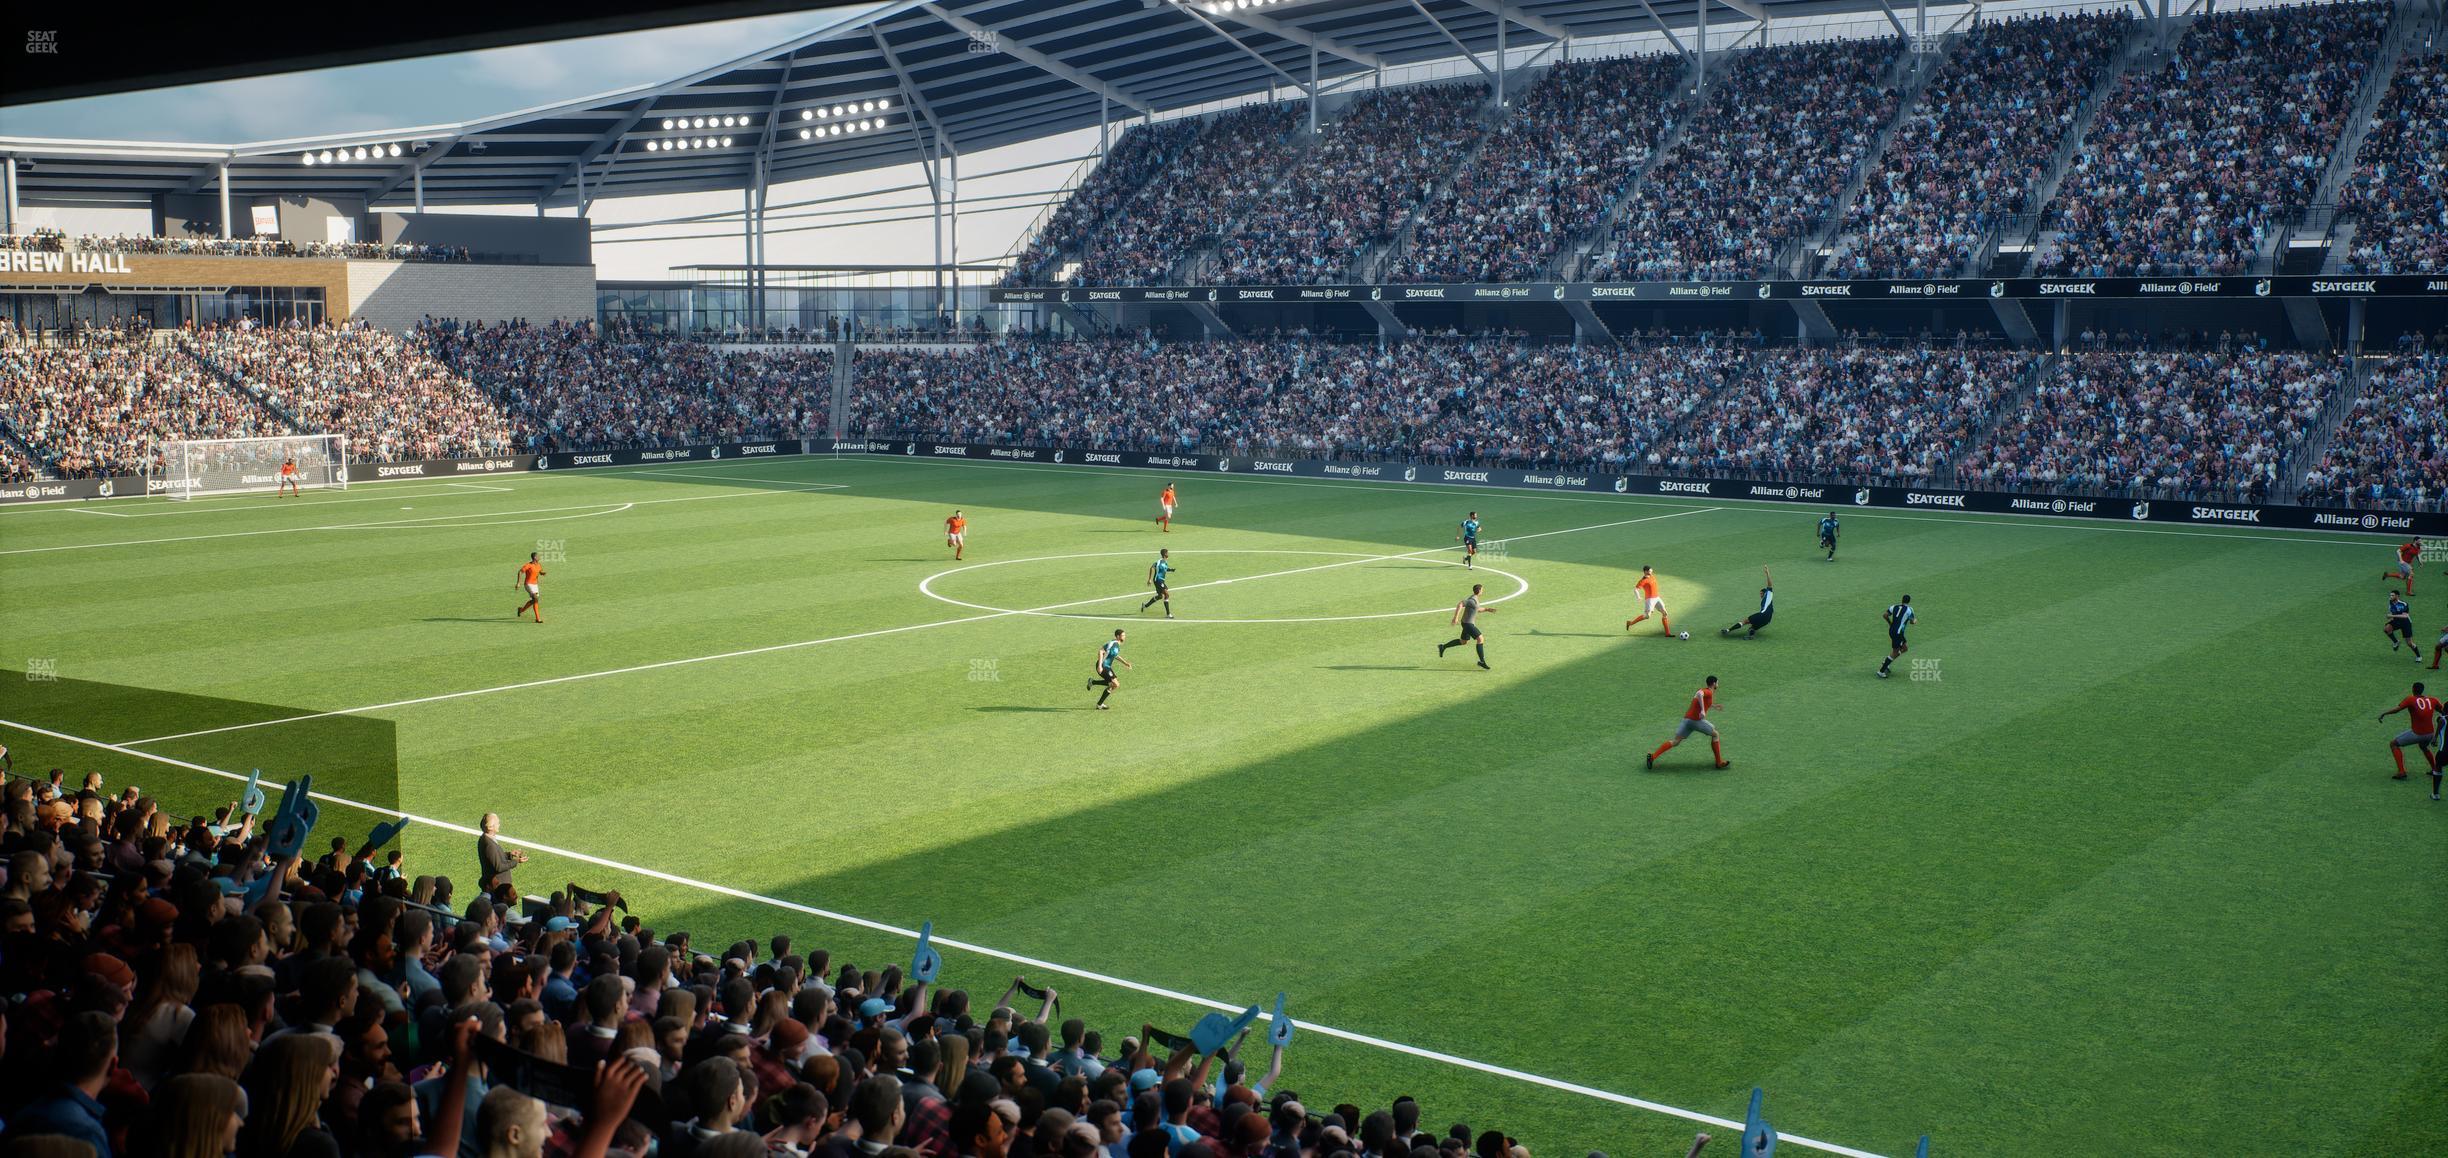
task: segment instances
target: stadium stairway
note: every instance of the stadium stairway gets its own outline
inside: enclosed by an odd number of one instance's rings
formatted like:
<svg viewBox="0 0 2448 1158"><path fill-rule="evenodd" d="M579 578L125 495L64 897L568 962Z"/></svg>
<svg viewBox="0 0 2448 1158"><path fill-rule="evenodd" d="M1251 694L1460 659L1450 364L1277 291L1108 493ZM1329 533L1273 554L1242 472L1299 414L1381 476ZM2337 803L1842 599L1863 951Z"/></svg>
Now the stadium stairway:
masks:
<svg viewBox="0 0 2448 1158"><path fill-rule="evenodd" d="M2272 494L2273 501L2283 503L2296 502L2305 472L2314 464L2321 462L2337 431L2362 395L2370 377L2366 360L2349 355L2345 357L2344 386L2327 399L2319 416L2294 445L2289 447Z"/></svg>
<svg viewBox="0 0 2448 1158"><path fill-rule="evenodd" d="M5 417L0 417L0 442L12 448L39 468L44 475L54 478L61 477L60 465L56 457L19 434Z"/></svg>
<svg viewBox="0 0 2448 1158"><path fill-rule="evenodd" d="M1931 485L1939 487L1959 486L1958 463L1965 453L1986 445L1996 429L2015 416L2036 397L2036 392L2060 358L2055 351L2044 351L2027 365L2013 394L2000 402L1960 441L1933 474Z"/></svg>
<svg viewBox="0 0 2448 1158"><path fill-rule="evenodd" d="M1925 55L1914 52L1912 40L1899 38L1902 47L1879 83L1897 91L1896 107L1862 155L1856 159L1845 185L1839 190L1826 215L1809 230L1793 240L1773 265L1779 276L1791 278L1820 274L1828 264L1841 257L1846 239L1837 237L1847 213L1903 128L1921 110L1921 98L1933 78L1946 67L1963 38L1960 33L1941 36L1937 51Z"/></svg>
<svg viewBox="0 0 2448 1158"><path fill-rule="evenodd" d="M2277 273L2324 273L2343 263L2353 236L2352 224L2338 221L2337 202L2341 190L2357 169L2361 147L2371 128L2379 105L2387 93L2415 38L2432 27L2436 14L2418 7L2410 0L2399 0L2350 114L2346 120L2310 206L2284 237L2286 248L2272 266Z"/></svg>
<svg viewBox="0 0 2448 1158"><path fill-rule="evenodd" d="M1446 167L1423 196L1413 201L1390 238L1382 244L1363 247L1347 269L1346 281L1356 284L1377 284L1407 250L1418 229L1426 207L1436 202L1482 153L1513 115L1511 109L1495 105L1492 96L1476 118L1479 129L1473 144ZM1513 94L1512 103L1518 105L1538 81L1544 79L1547 69L1515 69L1508 77L1508 92ZM1511 88L1513 77L1520 77L1521 88Z"/></svg>
<svg viewBox="0 0 2448 1158"><path fill-rule="evenodd" d="M1679 145L1693 118L1691 114L1704 90L1694 87L1697 64L1687 67L1674 99L1658 110L1658 115L1668 118L1667 127L1660 133L1654 148L1639 164L1591 227L1561 245L1544 274L1548 281L1575 281L1583 277L1594 253L1607 238L1611 237L1628 207L1633 204L1658 165Z"/></svg>
<svg viewBox="0 0 2448 1158"><path fill-rule="evenodd" d="M182 336L176 341L179 352L193 361L231 392L247 400L281 424L288 432L304 432L309 429L291 413L195 347Z"/></svg>
<svg viewBox="0 0 2448 1158"><path fill-rule="evenodd" d="M2004 278L2022 277L2034 266L2044 240L2040 228L2049 205L2080 152L2089 131L2126 74L2158 50L2161 36L2155 21L2134 20L2122 44L2107 63L2074 116L2048 168L2030 189L2022 212L1997 228L1987 242L1976 249L1964 275ZM2164 55L2152 67L2167 63Z"/></svg>
<svg viewBox="0 0 2448 1158"><path fill-rule="evenodd" d="M1243 217L1237 213L1218 224L1213 231L1200 237L1174 265L1169 274L1169 284L1180 285L1202 284L1217 275L1222 242L1238 233ZM1304 163L1319 138L1332 125L1321 116L1319 133L1308 133L1304 123L1292 130L1288 139L1291 145L1279 170L1255 203L1264 204L1274 201ZM1345 112L1351 106L1347 103L1336 110ZM1151 185L1149 196L1155 195L1155 186Z"/></svg>

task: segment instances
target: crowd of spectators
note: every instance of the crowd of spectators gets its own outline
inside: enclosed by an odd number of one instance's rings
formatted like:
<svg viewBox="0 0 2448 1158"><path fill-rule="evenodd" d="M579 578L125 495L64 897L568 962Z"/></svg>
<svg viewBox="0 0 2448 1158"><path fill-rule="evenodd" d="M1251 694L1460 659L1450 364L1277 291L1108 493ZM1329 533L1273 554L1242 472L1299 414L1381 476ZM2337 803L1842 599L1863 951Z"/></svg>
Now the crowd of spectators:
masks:
<svg viewBox="0 0 2448 1158"><path fill-rule="evenodd" d="M2340 192L2340 208L2356 222L2345 266L2353 273L2379 274L2448 272L2448 54L2402 61L2362 143L2354 171Z"/></svg>
<svg viewBox="0 0 2448 1158"><path fill-rule="evenodd" d="M1322 127L1318 139L1293 167L1282 190L1244 205L1238 223L1221 247L1215 280L1235 284L1324 284L1348 280L1353 261L1365 247L1389 241L1410 212L1482 137L1487 129L1477 115L1488 89L1474 80L1376 91L1362 96L1332 125Z"/></svg>
<svg viewBox="0 0 2448 1158"><path fill-rule="evenodd" d="M2250 272L2258 254L2310 205L2391 14L2389 4L2368 2L2215 13L2196 19L2164 69L2136 68L2118 81L2058 191L2046 227L2057 235L2043 247L2039 271L2045 275L2074 277L2232 275Z"/></svg>
<svg viewBox="0 0 2448 1158"><path fill-rule="evenodd" d="M24 452L12 441L0 438L0 483L19 483L45 476L38 462Z"/></svg>
<svg viewBox="0 0 2448 1158"><path fill-rule="evenodd" d="M2438 509L2448 494L2448 400L2448 362L2438 358L2401 357L2388 359L2371 371L2359 396L2343 418L2319 460L2306 471L2297 499L2308 504Z"/></svg>
<svg viewBox="0 0 2448 1158"><path fill-rule="evenodd" d="M602 331L593 323L463 325L452 321L421 325L407 345L458 379L479 384L484 401L505 408L518 431L518 449L534 451L680 445L792 436L819 424L830 391L831 351L823 347L723 353L706 344L628 326Z"/></svg>
<svg viewBox="0 0 2448 1158"><path fill-rule="evenodd" d="M160 444L166 440L194 437L245 437L288 432L272 413L221 384L206 368L170 344L141 339L64 344L30 342L12 328L0 327L0 420L13 438L47 455L44 472L59 478L146 474L157 469Z"/></svg>
<svg viewBox="0 0 2448 1158"><path fill-rule="evenodd" d="M1003 284L1010 286L1049 285L1055 271L1047 267L1062 254L1079 250L1102 231L1115 226L1125 205L1160 181L1161 175L1183 150L1199 137L1204 122L1188 119L1130 127L1048 219L1016 259Z"/></svg>
<svg viewBox="0 0 2448 1158"><path fill-rule="evenodd" d="M61 230L37 226L24 232L10 233L0 233L0 249L33 252L60 252L66 249L67 236Z"/></svg>
<svg viewBox="0 0 2448 1158"><path fill-rule="evenodd" d="M472 261L472 253L464 247L366 242L330 242L271 239L129 235L83 235L67 239L67 248L89 252L262 257L266 256L403 260L408 261Z"/></svg>
<svg viewBox="0 0 2448 1158"><path fill-rule="evenodd" d="M192 818L174 817L153 797L54 769L49 780L9 779L0 808L0 1145L17 1158L1156 1158L1529 1158L1529 1151L1499 1130L1424 1130L1422 1105L1408 1096L1366 1111L1281 1087L1288 1048L1230 1027L1093 1027L1063 1013L1059 990L996 976L976 999L928 962L865 969L783 934L722 944L650 927L619 893L568 886L526 897L510 882L519 864L487 815L474 867L493 885L462 899L447 875L411 873L387 826L330 838L330 853L308 860L338 817L301 819L283 803L267 817L236 802Z"/></svg>
<svg viewBox="0 0 2448 1158"><path fill-rule="evenodd" d="M1652 171L1639 202L1624 215L1610 244L1600 246L1590 270L1592 280L1737 280L1771 275L1781 250L1827 216L1835 199L1897 106L1898 93L1882 82L1898 51L1892 39L1870 39L1767 47L1731 54L1714 68L1689 128Z"/></svg>
<svg viewBox="0 0 2448 1158"><path fill-rule="evenodd" d="M1104 217L1105 225L1088 235L1074 285L1144 285L1164 283L1179 262L1220 235L1229 221L1253 208L1302 149L1294 134L1307 114L1305 101L1247 105L1197 122L1194 135L1174 149L1158 171Z"/></svg>
<svg viewBox="0 0 2448 1158"><path fill-rule="evenodd" d="M481 457L515 450L513 425L501 404L419 343L366 324L288 325L270 326L242 323L205 327L182 336L194 350L226 373L239 389L257 394L293 420L298 430L346 435L353 460Z"/></svg>
<svg viewBox="0 0 2448 1158"><path fill-rule="evenodd" d="M1387 273L1387 280L1435 282L1520 281L1537 277L1562 245L1594 226L1648 158L1669 122L1658 110L1668 107L1688 64L1670 53L1559 64L1540 80L1450 183L1423 205L1414 235Z"/></svg>
<svg viewBox="0 0 2448 1158"><path fill-rule="evenodd" d="M1917 347L1894 349L1876 347L1766 351L1752 358L1742 375L1712 397L1708 406L1659 447L1660 464L1676 472L1730 473L1772 478L1786 475L1852 483L1925 484L1958 453L1962 443L2018 391L2030 357L2017 351Z"/></svg>
<svg viewBox="0 0 2448 1158"><path fill-rule="evenodd" d="M2344 366L2337 359L2248 348L2231 352L2114 351L2065 353L2047 372L2031 400L2004 418L1958 467L1961 479L1999 486L2143 493L2156 496L2262 501L2270 498L2328 401L2344 384Z"/></svg>
<svg viewBox="0 0 2448 1158"><path fill-rule="evenodd" d="M1905 120L1847 213L1842 232L1850 236L1844 251L1829 263L1825 276L1900 279L1961 276L1965 263L1992 229L2024 209L2033 185L2044 174L2081 104L2133 25L2129 13L2113 11L1984 22L1971 30L1923 91L1917 109Z"/></svg>

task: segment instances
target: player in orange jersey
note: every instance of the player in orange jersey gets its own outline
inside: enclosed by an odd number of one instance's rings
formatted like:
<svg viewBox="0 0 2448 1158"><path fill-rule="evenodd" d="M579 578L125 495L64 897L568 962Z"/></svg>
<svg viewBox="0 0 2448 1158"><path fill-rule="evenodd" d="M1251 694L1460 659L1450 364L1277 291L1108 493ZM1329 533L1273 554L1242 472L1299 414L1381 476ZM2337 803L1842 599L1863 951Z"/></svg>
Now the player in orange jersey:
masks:
<svg viewBox="0 0 2448 1158"><path fill-rule="evenodd" d="M522 617L530 609L535 610L535 622L541 624L540 593L540 579L546 573L540 563L538 553L531 552L530 559L518 569L517 586L525 592L528 598L518 609L513 617Z"/></svg>
<svg viewBox="0 0 2448 1158"><path fill-rule="evenodd" d="M297 479L297 466L293 455L287 455L279 469L279 480L276 489L276 498L285 494L290 497L299 497L299 485Z"/></svg>
<svg viewBox="0 0 2448 1158"><path fill-rule="evenodd" d="M1160 528L1164 533L1169 533L1169 525L1176 508L1177 499L1174 485L1168 482L1160 493L1160 515L1157 521Z"/></svg>
<svg viewBox="0 0 2448 1158"><path fill-rule="evenodd" d="M2418 541L2409 540L2396 547L2397 564L2392 571L2384 572L2384 578L2399 580L2405 585L2405 594L2412 595L2415 565L2421 553L2421 546Z"/></svg>
<svg viewBox="0 0 2448 1158"><path fill-rule="evenodd" d="M1724 759L1717 730L1708 718L1709 712L1716 706L1715 695L1719 677L1711 675L1706 678L1705 685L1694 693L1674 736L1646 756L1646 767L1653 769L1656 759L1674 747L1686 737L1695 733L1707 735L1710 739L1716 769L1730 768L1730 762Z"/></svg>
<svg viewBox="0 0 2448 1158"><path fill-rule="evenodd" d="M2405 747L2416 747L2425 760L2434 785L2432 799L2439 801L2443 763L2441 724L2441 700L2425 694L2424 684L2417 682L2412 685L2411 694L2403 698L2397 706L2380 714L2378 719L2382 720L2401 711L2409 713L2409 728L2391 741L2391 752L2398 768L2392 779L2407 779L2407 772L2402 752Z"/></svg>
<svg viewBox="0 0 2448 1158"><path fill-rule="evenodd" d="M1664 604L1658 593L1658 585L1652 568L1644 565L1640 579L1636 583L1640 613L1637 617L1626 621L1625 627L1628 632L1634 625L1647 619L1654 613L1659 619L1663 633L1670 636L1673 632Z"/></svg>
<svg viewBox="0 0 2448 1158"><path fill-rule="evenodd" d="M955 550L955 561L962 561L965 549L965 529L967 522L961 510L957 509L945 520L945 528L947 545Z"/></svg>

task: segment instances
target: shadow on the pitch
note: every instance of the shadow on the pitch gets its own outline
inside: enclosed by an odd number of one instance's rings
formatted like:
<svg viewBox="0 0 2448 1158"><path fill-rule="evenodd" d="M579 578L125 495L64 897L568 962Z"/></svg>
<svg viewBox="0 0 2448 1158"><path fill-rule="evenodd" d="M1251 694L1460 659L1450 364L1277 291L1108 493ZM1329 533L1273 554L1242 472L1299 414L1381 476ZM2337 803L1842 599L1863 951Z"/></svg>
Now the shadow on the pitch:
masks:
<svg viewBox="0 0 2448 1158"><path fill-rule="evenodd" d="M991 705L975 707L972 711L992 713L1058 713L1085 710L1093 710L1091 706L1065 707L1016 705Z"/></svg>
<svg viewBox="0 0 2448 1158"><path fill-rule="evenodd" d="M1517 635L1539 637L1578 638L1629 638L1627 633L1587 632L1560 632L1531 629L1527 631L1511 633Z"/></svg>
<svg viewBox="0 0 2448 1158"><path fill-rule="evenodd" d="M1459 672L1471 670L1474 665L1466 665L1459 667L1440 665L1358 665L1321 665L1323 670L1350 671L1444 671Z"/></svg>
<svg viewBox="0 0 2448 1158"><path fill-rule="evenodd" d="M942 557L931 556L927 557L887 557L877 558L871 561L886 562L930 562L943 561Z"/></svg>
<svg viewBox="0 0 2448 1158"><path fill-rule="evenodd" d="M425 617L420 621L430 623L472 623L515 624L523 622L523 619L515 619L507 621L501 620L496 617Z"/></svg>

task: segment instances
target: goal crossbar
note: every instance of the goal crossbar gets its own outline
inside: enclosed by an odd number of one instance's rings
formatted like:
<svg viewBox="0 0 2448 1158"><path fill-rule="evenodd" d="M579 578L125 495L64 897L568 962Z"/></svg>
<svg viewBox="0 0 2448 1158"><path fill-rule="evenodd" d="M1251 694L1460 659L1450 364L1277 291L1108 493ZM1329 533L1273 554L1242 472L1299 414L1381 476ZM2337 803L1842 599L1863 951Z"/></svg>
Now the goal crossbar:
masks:
<svg viewBox="0 0 2448 1158"><path fill-rule="evenodd" d="M222 495L312 489L347 489L346 435L319 433L239 438L166 440L161 447L161 467L165 493L175 501Z"/></svg>

